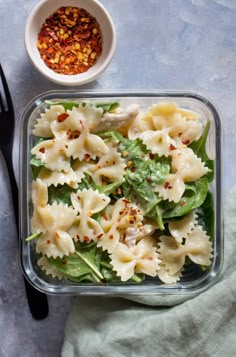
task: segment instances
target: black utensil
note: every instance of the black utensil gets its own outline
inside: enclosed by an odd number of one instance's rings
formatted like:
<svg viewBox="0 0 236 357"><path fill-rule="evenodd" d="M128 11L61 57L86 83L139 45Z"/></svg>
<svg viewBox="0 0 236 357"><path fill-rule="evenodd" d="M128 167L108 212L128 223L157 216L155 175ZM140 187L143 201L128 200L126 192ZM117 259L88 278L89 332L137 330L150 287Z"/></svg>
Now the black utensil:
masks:
<svg viewBox="0 0 236 357"><path fill-rule="evenodd" d="M4 157L8 172L10 183L12 195L12 199L14 210L16 222L17 232L17 236L19 240L19 228L18 205L18 189L14 173L12 156L14 135L14 111L11 96L3 70L0 63L0 76L2 84L2 94L0 88L0 149ZM30 311L33 317L38 320L46 318L48 314L48 305L47 296L43 293L34 288L27 280L24 276L25 287ZM5 103L4 101L3 94L5 98Z"/></svg>

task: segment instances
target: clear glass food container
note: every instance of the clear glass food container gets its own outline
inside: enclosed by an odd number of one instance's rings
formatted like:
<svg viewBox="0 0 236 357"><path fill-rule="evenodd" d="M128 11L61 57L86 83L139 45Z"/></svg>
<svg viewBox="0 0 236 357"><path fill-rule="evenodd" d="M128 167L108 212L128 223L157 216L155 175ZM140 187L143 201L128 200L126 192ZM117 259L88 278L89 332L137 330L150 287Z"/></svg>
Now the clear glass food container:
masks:
<svg viewBox="0 0 236 357"><path fill-rule="evenodd" d="M219 278L223 263L223 231L222 208L222 164L221 159L222 153L221 122L219 114L214 105L208 99L195 92L163 91L86 91L59 90L46 92L36 97L27 105L21 119L20 146L20 252L22 269L26 277L33 286L39 290L49 294L58 294L77 295L81 294L94 295L157 295L161 296L186 294L190 296L209 288ZM79 102L81 101L110 102L118 101L124 107L132 103L138 103L142 111L154 104L165 101L177 103L181 107L195 111L200 114L203 123L210 119L211 125L207 142L207 154L214 160L215 168L214 178L210 185L214 200L214 231L212 264L209 269L203 270L196 268L185 271L180 281L173 284L164 284L157 278L148 277L139 284L126 282L99 284L91 283L76 283L66 280L58 280L43 273L36 263L36 258L32 243L26 242L25 238L31 234L32 201L32 176L30 164L31 150L35 142L32 132L36 120L48 105L44 101L66 101L71 100Z"/></svg>

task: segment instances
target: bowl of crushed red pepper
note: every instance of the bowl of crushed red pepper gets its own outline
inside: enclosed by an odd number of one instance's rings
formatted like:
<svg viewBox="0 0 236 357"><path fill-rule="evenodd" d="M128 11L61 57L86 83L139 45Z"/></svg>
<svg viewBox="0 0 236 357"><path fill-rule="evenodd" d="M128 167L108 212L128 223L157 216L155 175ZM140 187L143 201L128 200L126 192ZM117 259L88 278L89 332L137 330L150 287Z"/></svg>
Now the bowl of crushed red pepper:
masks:
<svg viewBox="0 0 236 357"><path fill-rule="evenodd" d="M114 25L110 16L104 7L97 0L88 0L85 2L81 0L56 0L52 1L48 0L42 0L33 8L27 20L25 31L25 47L31 61L38 71L48 79L63 85L81 85L89 82L95 79L102 74L112 60L116 45L116 35Z"/></svg>

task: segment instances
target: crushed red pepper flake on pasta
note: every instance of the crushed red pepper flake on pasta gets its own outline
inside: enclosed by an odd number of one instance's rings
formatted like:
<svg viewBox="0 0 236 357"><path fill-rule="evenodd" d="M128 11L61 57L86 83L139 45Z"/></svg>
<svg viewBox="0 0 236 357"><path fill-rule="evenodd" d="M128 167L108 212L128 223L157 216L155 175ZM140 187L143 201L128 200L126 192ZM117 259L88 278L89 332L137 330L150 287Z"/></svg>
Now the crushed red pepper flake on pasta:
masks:
<svg viewBox="0 0 236 357"><path fill-rule="evenodd" d="M42 59L48 67L57 73L67 75L73 75L85 72L94 65L101 54L103 41L100 26L95 17L94 17L84 9L76 7L67 6L58 8L57 11L46 19L38 35L37 47L40 53Z"/></svg>

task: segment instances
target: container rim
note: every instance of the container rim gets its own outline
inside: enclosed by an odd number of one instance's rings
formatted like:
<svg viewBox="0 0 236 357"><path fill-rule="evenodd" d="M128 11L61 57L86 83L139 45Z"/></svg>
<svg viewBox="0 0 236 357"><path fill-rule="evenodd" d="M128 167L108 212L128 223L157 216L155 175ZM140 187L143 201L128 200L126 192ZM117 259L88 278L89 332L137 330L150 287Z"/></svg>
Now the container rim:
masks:
<svg viewBox="0 0 236 357"><path fill-rule="evenodd" d="M37 276L30 271L24 264L23 254L20 255L21 268L25 276L34 287L43 292L54 295L78 295L82 294L93 295L161 295L195 295L205 290L214 284L220 277L223 265L223 221L221 205L216 204L215 219L220 223L215 232L218 237L222 254L216 256L218 268L217 272L210 270L207 275L197 281L197 285L190 288L187 286L183 287L162 285L164 286L147 285L146 288L142 285L142 292L139 285L128 285L122 284L122 286L115 285L103 286L92 286L88 284L85 285L69 286L70 291L66 290L68 286L58 286L46 284ZM96 98L103 97L111 98L116 97L128 98L137 97L176 98L186 98L198 100L205 105L211 112L215 120L217 145L216 146L216 172L221 173L215 177L218 190L217 191L216 202L222 202L223 195L222 158L222 152L221 147L222 143L221 116L218 109L213 101L199 92L191 90L159 90L155 89L149 90L144 89L132 90L125 89L111 90L99 90L94 89L84 90L63 90L54 90L46 91L36 96L29 101L22 114L20 119L21 133L24 133L25 123L25 118L29 116L43 101L53 99L82 99L86 97ZM23 184L22 168L20 164L20 188ZM21 235L19 240L20 244L20 253L23 249L23 236ZM22 232L22 218L20 215L20 232ZM21 134L20 147L20 151L22 154L22 136ZM20 203L23 199L21 190L20 189Z"/></svg>

